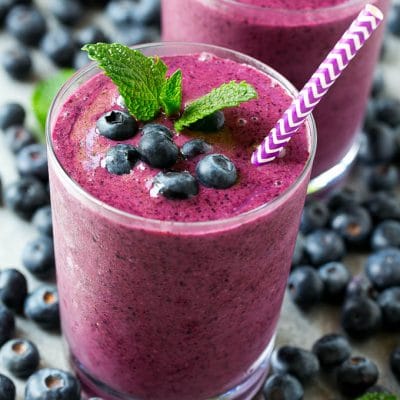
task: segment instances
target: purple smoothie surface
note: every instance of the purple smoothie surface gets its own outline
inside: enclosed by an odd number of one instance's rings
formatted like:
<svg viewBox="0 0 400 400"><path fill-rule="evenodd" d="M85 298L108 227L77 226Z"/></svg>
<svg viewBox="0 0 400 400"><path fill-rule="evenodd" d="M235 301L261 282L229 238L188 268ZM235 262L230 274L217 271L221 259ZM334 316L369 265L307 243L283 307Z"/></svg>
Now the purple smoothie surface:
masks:
<svg viewBox="0 0 400 400"><path fill-rule="evenodd" d="M247 102L238 107L225 110L225 127L218 133L202 133L186 130L173 137L178 146L193 138L202 138L212 145L212 153L222 153L233 161L238 171L238 181L233 187L223 190L210 189L200 185L199 194L187 200L169 200L160 195L156 197L150 195L153 177L160 171L142 162L137 163L129 175L113 175L104 168L104 160L107 150L118 143L139 144L140 132L133 138L125 141L113 141L98 134L95 121L104 113L114 109L123 109L116 86L101 72L81 86L65 103L54 126L52 139L56 156L65 170L79 185L96 198L116 208L138 216L161 220L188 221L205 221L225 218L246 212L272 200L289 187L302 172L309 156L308 140L304 126L286 148L286 155L265 166L256 168L250 162L251 153L273 126L292 100L282 87L261 72L252 67L206 53L162 58L169 67L169 74L181 67L183 74L183 104L207 93L212 89L232 80L240 81L244 80L253 85L258 93L258 99ZM171 170L188 170L194 175L197 162L201 159L202 155L190 160L180 160ZM172 122L162 115L156 120L172 128Z"/></svg>
<svg viewBox="0 0 400 400"><path fill-rule="evenodd" d="M297 10L308 9L312 9L326 7L335 6L346 2L348 0L235 0L239 3L242 3L251 5L256 6L272 8L289 9Z"/></svg>

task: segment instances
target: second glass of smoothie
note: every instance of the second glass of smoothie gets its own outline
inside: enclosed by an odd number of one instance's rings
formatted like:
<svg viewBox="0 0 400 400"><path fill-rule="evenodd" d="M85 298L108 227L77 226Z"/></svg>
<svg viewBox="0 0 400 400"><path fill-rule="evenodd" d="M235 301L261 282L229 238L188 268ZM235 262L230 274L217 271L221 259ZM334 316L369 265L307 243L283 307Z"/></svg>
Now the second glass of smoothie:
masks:
<svg viewBox="0 0 400 400"><path fill-rule="evenodd" d="M234 49L256 58L271 66L290 80L300 90L356 16L367 3L371 3L381 8L382 12L387 13L390 0L196 0L162 0L163 41L179 40L214 44ZM314 113L318 130L318 147L313 169L310 191L317 191L334 183L346 174L357 153L358 147L358 137L372 80L373 72L378 57L384 26L375 33L317 107Z"/></svg>

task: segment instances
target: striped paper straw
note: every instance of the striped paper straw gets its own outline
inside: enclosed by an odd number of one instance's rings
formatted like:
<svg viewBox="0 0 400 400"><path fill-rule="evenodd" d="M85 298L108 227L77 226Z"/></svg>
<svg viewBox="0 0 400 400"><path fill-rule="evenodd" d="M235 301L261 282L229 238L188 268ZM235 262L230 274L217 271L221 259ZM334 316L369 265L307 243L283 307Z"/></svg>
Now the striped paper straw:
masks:
<svg viewBox="0 0 400 400"><path fill-rule="evenodd" d="M275 159L290 140L319 102L371 35L377 28L384 18L383 13L375 6L368 4L360 13L320 66L289 107L285 112L282 117L264 140L252 154L251 162L255 165L261 165L269 162Z"/></svg>

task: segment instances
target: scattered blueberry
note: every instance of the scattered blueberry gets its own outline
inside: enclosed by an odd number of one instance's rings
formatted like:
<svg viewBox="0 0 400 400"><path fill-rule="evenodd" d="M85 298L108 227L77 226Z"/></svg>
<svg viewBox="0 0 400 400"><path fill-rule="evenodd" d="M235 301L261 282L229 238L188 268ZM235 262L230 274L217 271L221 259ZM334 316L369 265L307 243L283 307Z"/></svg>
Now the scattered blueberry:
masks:
<svg viewBox="0 0 400 400"><path fill-rule="evenodd" d="M323 336L315 342L312 348L313 353L318 357L321 367L329 369L336 367L340 365L351 356L351 347L347 339L343 335L332 333L334 334L328 334Z"/></svg>
<svg viewBox="0 0 400 400"><path fill-rule="evenodd" d="M229 158L221 154L212 154L206 156L197 164L196 171L197 178L204 186L219 189L225 189L234 185L237 179L237 174L236 167Z"/></svg>
<svg viewBox="0 0 400 400"><path fill-rule="evenodd" d="M344 256L346 249L343 240L336 232L326 229L318 229L306 236L305 243L305 249L310 261L314 265L319 265L327 263L327 262L340 260Z"/></svg>
<svg viewBox="0 0 400 400"><path fill-rule="evenodd" d="M39 179L43 181L48 181L48 172L47 153L46 146L41 144L32 144L27 146L23 147L17 155L16 160L17 169L21 176L32 176Z"/></svg>
<svg viewBox="0 0 400 400"><path fill-rule="evenodd" d="M374 72L373 83L372 82L371 95L373 97L377 97L383 93L385 86L385 84L383 72L381 68L377 67Z"/></svg>
<svg viewBox="0 0 400 400"><path fill-rule="evenodd" d="M76 25L79 21L83 15L83 8L79 1L75 0L51 0L49 5L49 9L60 22L67 25ZM89 43L94 43L92 42L86 42Z"/></svg>
<svg viewBox="0 0 400 400"><path fill-rule="evenodd" d="M212 150L212 146L203 140L201 139L193 139L183 144L181 148L181 152L183 156L187 159L193 158L197 156L198 155L207 153L211 151Z"/></svg>
<svg viewBox="0 0 400 400"><path fill-rule="evenodd" d="M388 219L395 219L400 220L400 200L395 194L388 192L380 191L371 194L365 201L365 205L369 211L371 215L375 221L382 221Z"/></svg>
<svg viewBox="0 0 400 400"><path fill-rule="evenodd" d="M12 338L15 332L15 318L13 312L11 311L2 304L0 302L0 346L1 346L7 341Z"/></svg>
<svg viewBox="0 0 400 400"><path fill-rule="evenodd" d="M184 199L189 198L198 194L198 184L195 178L188 172L184 171L185 172L161 172L156 175L153 182L153 186L157 191L157 192L170 199Z"/></svg>
<svg viewBox="0 0 400 400"><path fill-rule="evenodd" d="M0 270L0 299L5 306L12 310L16 312L22 311L23 306L25 299L27 295L27 282L25 277L22 273L15 269L10 268Z"/></svg>
<svg viewBox="0 0 400 400"><path fill-rule="evenodd" d="M129 174L131 170L135 164L139 159L140 155L138 151L134 146L126 144L119 144L108 149L105 159L105 164L106 168L110 173L118 175Z"/></svg>
<svg viewBox="0 0 400 400"><path fill-rule="evenodd" d="M100 43L98 42L107 43L109 42L109 40L105 33L99 27L92 25L84 28L77 32L75 39L78 48L82 48L85 44L90 43Z"/></svg>
<svg viewBox="0 0 400 400"><path fill-rule="evenodd" d="M297 236L294 250L292 258L292 266L294 267L298 266L302 264L306 264L307 262L305 255L305 240L303 235L302 235L300 231Z"/></svg>
<svg viewBox="0 0 400 400"><path fill-rule="evenodd" d="M133 15L135 7L135 2L128 0L113 0L108 3L106 10L107 15L110 19L116 26L132 24L134 22Z"/></svg>
<svg viewBox="0 0 400 400"><path fill-rule="evenodd" d="M391 370L398 381L400 382L400 347L396 347L392 352L390 356L390 364Z"/></svg>
<svg viewBox="0 0 400 400"><path fill-rule="evenodd" d="M373 300L377 298L378 294L376 290L369 279L363 275L360 274L353 277L347 286L346 295L347 298L358 297L367 297Z"/></svg>
<svg viewBox="0 0 400 400"><path fill-rule="evenodd" d="M51 207L52 206L48 205L37 210L33 216L32 222L36 229L42 234L46 236L51 237L53 236L52 216Z"/></svg>
<svg viewBox="0 0 400 400"><path fill-rule="evenodd" d="M31 293L28 296L24 305L24 314L43 328L49 330L59 328L59 302L57 288L52 285L42 285L37 288Z"/></svg>
<svg viewBox="0 0 400 400"><path fill-rule="evenodd" d="M376 288L380 290L395 286L400 286L400 249L388 248L376 252L367 257L365 265L365 270L368 277Z"/></svg>
<svg viewBox="0 0 400 400"><path fill-rule="evenodd" d="M131 12L132 12L131 16L133 20L139 23L149 24L150 23L155 22L159 19L160 9L160 0L138 0L132 4L135 4Z"/></svg>
<svg viewBox="0 0 400 400"><path fill-rule="evenodd" d="M379 250L390 247L396 247L400 248L400 221L392 220L387 220L382 222L377 226L373 232L371 240L371 245L374 250Z"/></svg>
<svg viewBox="0 0 400 400"><path fill-rule="evenodd" d="M300 382L293 376L289 374L274 374L269 376L263 388L263 393L266 399L287 400L302 400L304 395L304 391L302 386Z"/></svg>
<svg viewBox="0 0 400 400"><path fill-rule="evenodd" d="M332 194L328 200L328 206L332 211L336 211L339 209L345 209L360 205L363 199L360 190L356 188L350 186L346 186L342 188L332 193Z"/></svg>
<svg viewBox="0 0 400 400"><path fill-rule="evenodd" d="M72 35L69 31L63 28L57 28L46 33L42 40L40 44L41 49L57 66L62 67L69 67L73 65L73 61L75 54L75 46Z"/></svg>
<svg viewBox="0 0 400 400"><path fill-rule="evenodd" d="M79 50L75 52L75 53L73 61L73 68L75 68L77 70L82 68L86 66L90 63L90 59L89 59L86 51Z"/></svg>
<svg viewBox="0 0 400 400"><path fill-rule="evenodd" d="M345 295L347 286L351 279L351 274L348 269L343 263L339 262L331 262L321 266L318 271L319 275L322 280L324 285L323 296L327 301L335 303L340 303Z"/></svg>
<svg viewBox="0 0 400 400"><path fill-rule="evenodd" d="M384 97L380 97L382 98L377 99L375 103L376 111L376 115L377 119L387 124L392 127L397 127L400 123L400 101L396 99L392 98Z"/></svg>
<svg viewBox="0 0 400 400"><path fill-rule="evenodd" d="M368 131L371 127L375 125L376 121L375 102L373 99L369 99L365 112L364 121L363 126L365 131Z"/></svg>
<svg viewBox="0 0 400 400"><path fill-rule="evenodd" d="M26 45L37 45L46 32L46 21L42 15L35 7L28 5L17 5L10 11L6 18L6 26L9 33Z"/></svg>
<svg viewBox="0 0 400 400"><path fill-rule="evenodd" d="M49 368L39 370L29 377L25 389L25 400L80 400L80 385L77 379L70 373L62 370Z"/></svg>
<svg viewBox="0 0 400 400"><path fill-rule="evenodd" d="M382 190L387 191L395 189L399 183L399 172L397 168L393 165L389 164L383 164L367 168L365 172L367 184L371 191L378 191Z"/></svg>
<svg viewBox="0 0 400 400"><path fill-rule="evenodd" d="M0 108L0 129L5 130L12 126L19 126L23 125L25 118L25 110L20 104L16 103L5 103Z"/></svg>
<svg viewBox="0 0 400 400"><path fill-rule="evenodd" d="M15 400L16 394L16 389L15 385L11 379L6 376L2 374L0 374L0 400Z"/></svg>
<svg viewBox="0 0 400 400"><path fill-rule="evenodd" d="M22 263L32 274L41 279L46 279L53 275L55 266L54 251L53 242L51 238L42 235L35 239L28 242L23 249L22 254Z"/></svg>
<svg viewBox="0 0 400 400"><path fill-rule="evenodd" d="M330 214L327 206L325 202L318 200L313 199L313 200L307 202L303 210L301 218L300 229L304 234L310 233L313 230L325 227L329 219Z"/></svg>
<svg viewBox="0 0 400 400"><path fill-rule="evenodd" d="M388 29L392 34L400 37L400 5L398 4L394 4L391 8L388 18L388 22L387 23Z"/></svg>
<svg viewBox="0 0 400 400"><path fill-rule="evenodd" d="M190 125L189 129L196 131L205 132L216 132L222 129L224 125L225 121L225 117L223 111L217 111L201 119Z"/></svg>
<svg viewBox="0 0 400 400"><path fill-rule="evenodd" d="M352 297L345 302L342 309L341 322L343 328L350 337L357 339L364 339L371 336L374 333L380 328L382 315L379 307L375 301L365 297Z"/></svg>
<svg viewBox="0 0 400 400"><path fill-rule="evenodd" d="M311 352L298 347L290 346L283 346L273 352L271 359L271 365L275 373L284 374L288 373L294 376L302 382L307 382L319 372L319 361L315 354Z"/></svg>
<svg viewBox="0 0 400 400"><path fill-rule="evenodd" d="M137 132L138 126L136 121L129 113L118 110L113 110L102 115L97 121L96 126L100 134L110 139L115 140L124 140L132 138Z"/></svg>
<svg viewBox="0 0 400 400"><path fill-rule="evenodd" d="M4 51L1 56L1 63L4 69L8 74L12 78L18 80L24 80L28 78L31 74L33 65L31 56L28 50L22 46L10 48Z"/></svg>
<svg viewBox="0 0 400 400"><path fill-rule="evenodd" d="M319 275L315 269L309 266L299 266L290 275L288 281L288 286L289 294L293 302L303 309L307 309L317 303L321 299L323 292L323 283Z"/></svg>
<svg viewBox="0 0 400 400"><path fill-rule="evenodd" d="M382 313L383 322L386 327L391 330L400 330L400 287L393 287L385 290L379 295L377 301L381 309Z"/></svg>
<svg viewBox="0 0 400 400"><path fill-rule="evenodd" d="M5 139L8 146L12 152L16 154L23 148L31 144L35 143L35 139L33 133L29 130L21 126L10 126L5 132Z"/></svg>
<svg viewBox="0 0 400 400"><path fill-rule="evenodd" d="M0 25L2 25L6 16L12 7L14 2L13 0L0 0Z"/></svg>
<svg viewBox="0 0 400 400"><path fill-rule="evenodd" d="M5 187L4 194L4 202L6 206L16 213L22 218L26 219L30 219L34 212L39 208L49 203L49 196L43 183L36 179L31 177L24 177L19 180Z"/></svg>
<svg viewBox="0 0 400 400"><path fill-rule="evenodd" d="M38 367L40 359L38 349L31 341L24 339L13 339L4 344L1 349L0 356L3 366L10 372L17 377L21 378L25 378L31 375Z"/></svg>

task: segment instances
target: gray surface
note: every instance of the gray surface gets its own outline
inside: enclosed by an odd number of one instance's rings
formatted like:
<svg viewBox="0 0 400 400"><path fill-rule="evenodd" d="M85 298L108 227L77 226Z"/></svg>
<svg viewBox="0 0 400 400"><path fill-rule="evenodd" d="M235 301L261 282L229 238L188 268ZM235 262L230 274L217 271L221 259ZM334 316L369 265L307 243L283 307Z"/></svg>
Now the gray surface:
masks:
<svg viewBox="0 0 400 400"><path fill-rule="evenodd" d="M289 344L298 345L309 349L313 342L323 334L340 330L338 308L325 306L316 307L314 311L302 315L286 297L277 340L278 345ZM31 225L22 221L6 209L0 207L0 268L11 267L21 268L21 251L25 243L37 235L35 231ZM41 366L67 368L67 363L63 355L61 340L58 335L45 333L33 324L22 318L17 318L17 336L31 338L38 346L41 356ZM379 366L381 373L380 382L400 394L400 388L396 383L388 367L388 356L390 351L399 341L395 335L380 334L361 344L353 343L354 354L362 354L372 358ZM0 104L9 101L18 101L28 106L33 85L29 83L23 84L11 81L0 68ZM386 79L391 82L387 92L392 95L399 95L400 79L400 43L393 39L389 41L388 55L385 60L384 70ZM0 136L0 176L5 184L12 182L17 178L13 157L6 147L1 134ZM335 400L341 398L333 392L323 380L316 382L307 389L305 400ZM52 65L39 54L35 53L36 76L45 77L55 70ZM347 261L353 272L361 271L364 257L360 256L352 256ZM10 37L0 33L0 51L14 42ZM23 400L24 380L14 379L17 384L18 394L18 400ZM25 271L23 271L28 278L30 291L40 283ZM31 114L27 124L33 125ZM47 0L42 0L38 2L45 5ZM0 372L5 372L0 365Z"/></svg>

